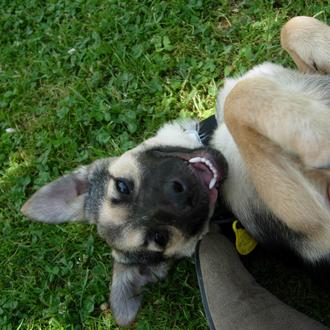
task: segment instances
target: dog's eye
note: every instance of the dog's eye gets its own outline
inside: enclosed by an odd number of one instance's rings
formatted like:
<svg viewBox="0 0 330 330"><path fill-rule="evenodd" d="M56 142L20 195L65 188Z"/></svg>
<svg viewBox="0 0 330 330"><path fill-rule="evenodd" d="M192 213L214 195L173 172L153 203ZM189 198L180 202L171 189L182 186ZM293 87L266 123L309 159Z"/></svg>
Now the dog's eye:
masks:
<svg viewBox="0 0 330 330"><path fill-rule="evenodd" d="M126 180L120 179L116 179L115 183L117 191L122 194L130 195L128 194L130 194L130 190L128 184L124 181Z"/></svg>
<svg viewBox="0 0 330 330"><path fill-rule="evenodd" d="M163 232L157 231L154 234L154 242L160 246L163 247L165 247L168 242L169 237L167 232Z"/></svg>

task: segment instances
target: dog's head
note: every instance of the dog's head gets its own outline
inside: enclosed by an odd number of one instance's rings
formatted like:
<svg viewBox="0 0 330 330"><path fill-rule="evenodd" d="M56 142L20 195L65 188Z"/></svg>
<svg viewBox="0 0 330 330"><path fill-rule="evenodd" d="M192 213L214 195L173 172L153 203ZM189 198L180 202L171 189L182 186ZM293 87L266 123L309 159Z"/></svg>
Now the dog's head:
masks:
<svg viewBox="0 0 330 330"><path fill-rule="evenodd" d="M112 248L112 253L115 260L110 302L115 318L120 325L127 325L134 319L141 303L141 287L148 282L153 282L166 275L169 263L174 259L191 255L198 241L208 229L208 221L213 213L218 194L217 187L227 174L227 164L223 156L215 150L203 147L198 136L198 124L192 121L168 124L161 128L156 135L119 157L98 160L88 166L84 166L70 174L66 175L43 187L32 196L23 206L22 211L29 218L48 223L58 223L81 220L96 224L99 234Z"/></svg>

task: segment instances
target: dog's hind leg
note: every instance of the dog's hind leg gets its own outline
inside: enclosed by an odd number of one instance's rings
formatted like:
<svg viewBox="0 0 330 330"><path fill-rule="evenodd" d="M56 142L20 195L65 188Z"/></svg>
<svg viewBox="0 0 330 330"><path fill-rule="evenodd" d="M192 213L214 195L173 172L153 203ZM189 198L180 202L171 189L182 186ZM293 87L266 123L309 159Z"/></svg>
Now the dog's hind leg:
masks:
<svg viewBox="0 0 330 330"><path fill-rule="evenodd" d="M330 27L316 19L309 17L301 16L299 17L295 17L288 21L283 27L281 31L281 42L282 46L291 56L300 71L307 73L314 73L316 72L326 74L330 74Z"/></svg>
<svg viewBox="0 0 330 330"><path fill-rule="evenodd" d="M315 260L330 252L330 203L328 192L330 181L330 108L320 100L307 98L304 92L291 88L292 83L285 85L285 79L281 80L281 76L276 80L261 76L256 78L244 79L237 83L226 98L224 106L224 115L225 121L238 147L249 174L260 196L273 213L291 229L309 238L312 245L303 247L311 260ZM325 167L319 170L315 167Z"/></svg>

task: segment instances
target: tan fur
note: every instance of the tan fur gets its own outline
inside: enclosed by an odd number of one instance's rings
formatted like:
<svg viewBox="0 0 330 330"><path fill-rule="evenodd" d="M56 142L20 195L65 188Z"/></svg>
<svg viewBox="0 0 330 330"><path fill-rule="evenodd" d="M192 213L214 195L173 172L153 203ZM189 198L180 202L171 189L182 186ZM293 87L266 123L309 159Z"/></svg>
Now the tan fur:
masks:
<svg viewBox="0 0 330 330"><path fill-rule="evenodd" d="M272 81L267 78L256 78L252 79L248 79L238 83L230 95L231 103L226 105L227 109L236 114L235 117L240 121L241 125L251 126L261 134L277 144L284 150L300 158L303 162L305 166L310 168L326 166L330 164L330 146L329 142L330 128L328 124L330 120L330 114L326 105L321 101L311 99L308 95L304 96L301 92L286 86L282 87L276 80ZM236 109L231 109L233 105Z"/></svg>
<svg viewBox="0 0 330 330"><path fill-rule="evenodd" d="M281 104L277 107L276 99L273 95L274 89L270 89L269 82L254 78L239 82L227 98L225 105L225 120L236 142L253 181L260 196L279 218L284 220L289 227L296 231L303 231L314 238L319 236L324 229L330 232L330 216L328 202L314 186L312 182L306 179L301 170L299 161L295 160L294 156L280 148L277 139L266 138L266 132L276 134L275 129L280 130L277 135L282 138L285 131L281 131L282 125L276 125L274 118L279 112ZM261 129L262 123L272 122L275 131L271 131L271 126ZM267 103L267 99L274 100L274 104Z"/></svg>
<svg viewBox="0 0 330 330"><path fill-rule="evenodd" d="M137 161L136 156L137 152L137 148L132 149L126 152L115 160L111 162L109 168L109 172L113 177L130 179L134 181L134 184L137 190L139 189L140 177L140 165ZM113 185L110 185L109 196L112 196L116 194L115 189L113 189Z"/></svg>
<svg viewBox="0 0 330 330"><path fill-rule="evenodd" d="M128 210L122 206L112 205L110 201L108 200L107 200L102 203L102 205L100 209L99 222L103 224L104 225L108 224L115 225L123 225L127 220L128 222Z"/></svg>
<svg viewBox="0 0 330 330"><path fill-rule="evenodd" d="M116 240L116 248L121 250L130 251L135 250L135 249L143 244L144 236L144 232L140 229L142 228L136 229L127 228L124 233L122 233L123 237L124 238L120 240Z"/></svg>
<svg viewBox="0 0 330 330"><path fill-rule="evenodd" d="M171 228L171 239L163 254L167 257L170 257L177 256L184 257L191 256L194 252L197 243L207 232L209 227L206 225L202 233L197 237L192 238L188 239L183 236L182 232L181 232L174 227Z"/></svg>

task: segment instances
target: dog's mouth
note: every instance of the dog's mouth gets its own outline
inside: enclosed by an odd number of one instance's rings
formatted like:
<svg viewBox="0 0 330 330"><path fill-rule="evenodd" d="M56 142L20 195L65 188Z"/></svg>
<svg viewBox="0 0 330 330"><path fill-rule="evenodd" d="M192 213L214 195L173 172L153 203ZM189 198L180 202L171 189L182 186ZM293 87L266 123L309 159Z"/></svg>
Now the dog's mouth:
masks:
<svg viewBox="0 0 330 330"><path fill-rule="evenodd" d="M189 164L198 178L200 179L202 183L208 191L209 196L211 205L214 205L218 197L218 189L220 184L224 178L224 174L215 161L211 155L207 153L188 159Z"/></svg>
<svg viewBox="0 0 330 330"><path fill-rule="evenodd" d="M220 177L216 168L210 160L204 157L194 157L189 160L189 162L196 171L198 171L200 177L204 183L204 184L208 185L208 189L211 190L216 187L220 180Z"/></svg>

